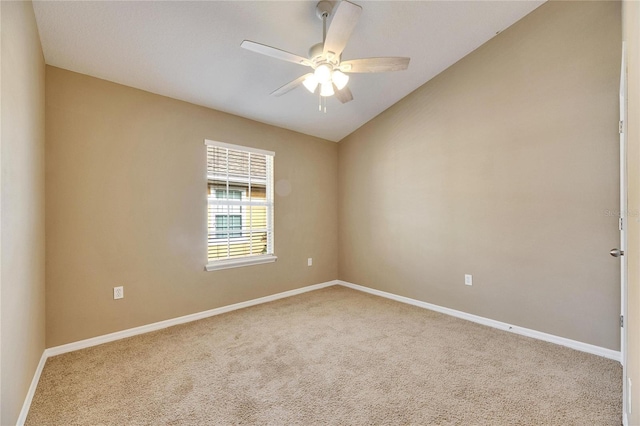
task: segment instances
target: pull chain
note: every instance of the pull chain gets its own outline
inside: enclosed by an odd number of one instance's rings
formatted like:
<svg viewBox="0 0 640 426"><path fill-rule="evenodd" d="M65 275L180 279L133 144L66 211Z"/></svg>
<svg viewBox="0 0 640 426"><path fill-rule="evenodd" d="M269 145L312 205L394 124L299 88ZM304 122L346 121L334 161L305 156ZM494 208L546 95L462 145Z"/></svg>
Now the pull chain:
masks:
<svg viewBox="0 0 640 426"><path fill-rule="evenodd" d="M320 91L318 91L319 95L319 112L324 112L325 114L327 110L326 105L326 97L324 97L320 95Z"/></svg>

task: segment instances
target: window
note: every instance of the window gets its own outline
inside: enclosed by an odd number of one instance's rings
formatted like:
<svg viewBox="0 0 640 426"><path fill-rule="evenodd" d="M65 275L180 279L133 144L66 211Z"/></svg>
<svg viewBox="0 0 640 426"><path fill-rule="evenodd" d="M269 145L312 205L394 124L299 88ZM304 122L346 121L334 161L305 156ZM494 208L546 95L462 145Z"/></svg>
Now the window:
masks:
<svg viewBox="0 0 640 426"><path fill-rule="evenodd" d="M273 152L206 140L207 155L208 209L208 261L206 269L209 271L219 269L271 262L277 260L273 253Z"/></svg>
<svg viewBox="0 0 640 426"><path fill-rule="evenodd" d="M242 230L242 215L225 215L217 214L215 217L215 227L218 232L216 232L215 237L216 239L221 238L226 239L228 236L232 238L242 237L241 229ZM227 232L229 231L241 231L239 232ZM224 231L226 232L219 232Z"/></svg>
<svg viewBox="0 0 640 426"><path fill-rule="evenodd" d="M223 238L226 242L227 232L234 230L238 231L242 230L242 206L229 206L228 211L221 209L215 212L215 238ZM229 196L227 197L227 193L226 189L215 189L215 199L220 200L224 200L228 198L229 200L242 200L242 190L234 189L229 189ZM242 236L241 232L236 232L228 235L233 238Z"/></svg>

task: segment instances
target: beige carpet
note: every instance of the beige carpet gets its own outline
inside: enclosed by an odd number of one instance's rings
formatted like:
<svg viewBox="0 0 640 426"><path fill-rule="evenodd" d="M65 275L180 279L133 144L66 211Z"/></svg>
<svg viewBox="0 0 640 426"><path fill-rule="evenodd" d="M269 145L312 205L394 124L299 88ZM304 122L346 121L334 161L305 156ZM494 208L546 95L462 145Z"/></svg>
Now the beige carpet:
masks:
<svg viewBox="0 0 640 426"><path fill-rule="evenodd" d="M621 366L616 362L340 287L332 287L132 338L54 357L47 361L27 419L27 425L138 425L171 425L260 424L283 425L344 424L497 425L621 425Z"/></svg>

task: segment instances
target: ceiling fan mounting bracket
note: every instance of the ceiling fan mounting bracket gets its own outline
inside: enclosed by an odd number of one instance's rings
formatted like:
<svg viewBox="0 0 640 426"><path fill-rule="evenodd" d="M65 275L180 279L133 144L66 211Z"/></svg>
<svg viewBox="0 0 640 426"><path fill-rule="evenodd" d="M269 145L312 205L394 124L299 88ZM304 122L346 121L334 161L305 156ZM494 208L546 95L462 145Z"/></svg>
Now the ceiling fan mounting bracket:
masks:
<svg viewBox="0 0 640 426"><path fill-rule="evenodd" d="M321 0L316 6L316 15L321 21L323 18L327 18L330 16L333 9L333 6L331 2L326 0Z"/></svg>

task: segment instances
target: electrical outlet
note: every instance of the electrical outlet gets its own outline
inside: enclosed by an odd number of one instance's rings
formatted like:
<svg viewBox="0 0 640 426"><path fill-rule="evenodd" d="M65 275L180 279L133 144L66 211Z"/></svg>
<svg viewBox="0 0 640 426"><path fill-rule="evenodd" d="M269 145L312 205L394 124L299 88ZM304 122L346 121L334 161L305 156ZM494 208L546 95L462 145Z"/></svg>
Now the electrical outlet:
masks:
<svg viewBox="0 0 640 426"><path fill-rule="evenodd" d="M313 262L312 258L308 258L307 264L308 266L312 266Z"/></svg>
<svg viewBox="0 0 640 426"><path fill-rule="evenodd" d="M472 275L468 274L465 274L465 285L472 286Z"/></svg>
<svg viewBox="0 0 640 426"><path fill-rule="evenodd" d="M124 293L123 286L113 287L113 298L116 299L120 299L124 298Z"/></svg>

